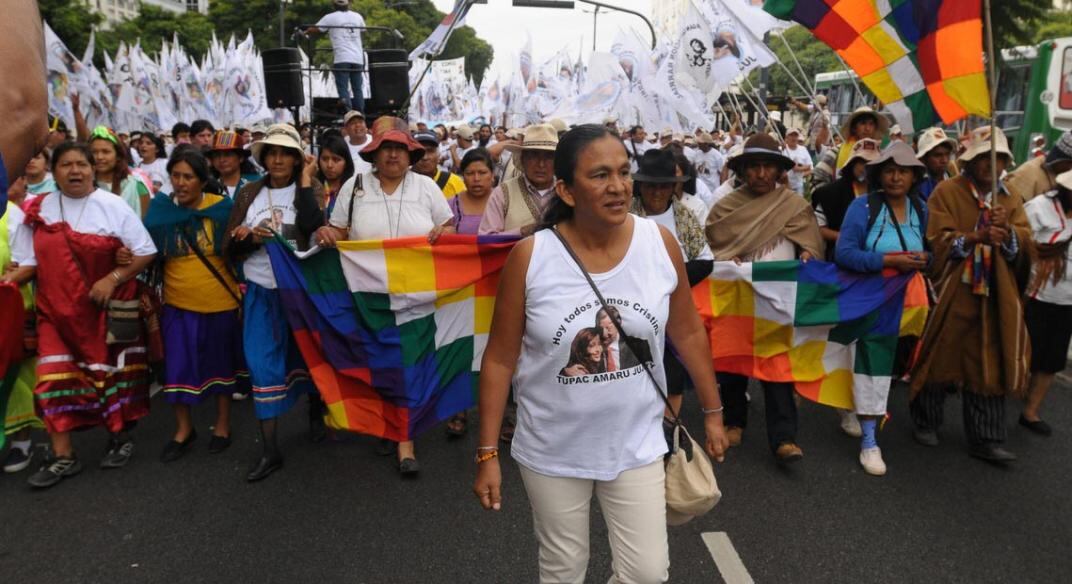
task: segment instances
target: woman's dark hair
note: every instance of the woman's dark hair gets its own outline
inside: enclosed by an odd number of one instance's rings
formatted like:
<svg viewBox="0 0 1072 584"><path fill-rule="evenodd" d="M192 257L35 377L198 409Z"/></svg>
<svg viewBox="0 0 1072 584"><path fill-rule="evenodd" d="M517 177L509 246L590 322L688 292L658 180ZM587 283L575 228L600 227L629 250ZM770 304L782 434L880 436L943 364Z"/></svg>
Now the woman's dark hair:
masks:
<svg viewBox="0 0 1072 584"><path fill-rule="evenodd" d="M690 194L696 195L696 187L697 173L694 166L685 155L682 149L671 149L674 154L675 163L681 171L683 176L689 177L689 180L684 183L683 188L684 192Z"/></svg>
<svg viewBox="0 0 1072 584"><path fill-rule="evenodd" d="M193 121L190 127L190 134L195 135L200 133L206 129L214 133L215 129L210 121L202 119Z"/></svg>
<svg viewBox="0 0 1072 584"><path fill-rule="evenodd" d="M334 128L330 128L323 131L319 136L317 141L319 145L321 143L325 140L330 137L338 137L342 139L343 135L340 129Z"/></svg>
<svg viewBox="0 0 1072 584"><path fill-rule="evenodd" d="M592 340L601 339L602 335L602 329L598 327L582 328L577 334L571 344L570 355L566 368L570 367L578 364L584 366L588 374L594 374L598 372L602 363L591 361L588 355L588 348Z"/></svg>
<svg viewBox="0 0 1072 584"><path fill-rule="evenodd" d="M176 163L183 162L188 164L201 182L207 185L211 176L208 162L204 155L196 148L192 148L176 149L168 161L166 167L169 177Z"/></svg>
<svg viewBox="0 0 1072 584"><path fill-rule="evenodd" d="M52 151L50 163L50 171L55 172L57 163L62 156L67 153L72 151L76 151L82 154L92 167L94 163L94 158L92 152L87 144L81 142L69 141L64 141Z"/></svg>
<svg viewBox="0 0 1072 584"><path fill-rule="evenodd" d="M484 162L490 170L494 170L494 162L489 152L483 148L476 148L466 153L460 164L460 169L463 174L472 163L479 162Z"/></svg>
<svg viewBox="0 0 1072 584"><path fill-rule="evenodd" d="M178 134L183 133L189 134L191 129L189 125L183 122L179 122L174 124L171 130L171 134L173 138L177 138Z"/></svg>
<svg viewBox="0 0 1072 584"><path fill-rule="evenodd" d="M567 185L574 185L576 169L580 155L593 142L609 137L617 140L616 136L606 127L598 124L582 124L574 127L561 136L555 153L553 169L556 179L562 181ZM548 204L537 230L550 228L573 217L574 209L561 200L556 194Z"/></svg>
<svg viewBox="0 0 1072 584"><path fill-rule="evenodd" d="M265 169L267 175L267 170L268 166L266 160L269 153L273 148L279 148L296 161L292 174L288 182L288 184L296 181L300 176L302 170L303 156L297 153L294 148L276 145L265 145L261 151L258 161L261 167Z"/></svg>
<svg viewBox="0 0 1072 584"><path fill-rule="evenodd" d="M113 194L121 194L121 189L123 181L131 174L130 169L129 150L112 141L105 138L97 137L90 140L90 145L95 141L102 141L112 146L116 154L116 163L113 172L112 184L110 190Z"/></svg>
<svg viewBox="0 0 1072 584"><path fill-rule="evenodd" d="M355 174L356 169L350 153L349 147L345 140L340 136L327 135L321 138L320 145L321 152L328 151L345 160L345 167L340 180L344 183ZM319 166L319 154L317 175L318 180L326 185L328 181Z"/></svg>
<svg viewBox="0 0 1072 584"><path fill-rule="evenodd" d="M166 159L167 157L166 148L163 140L158 136L150 132L146 132L141 135L141 139L147 139L153 142L156 149L156 157L159 159Z"/></svg>

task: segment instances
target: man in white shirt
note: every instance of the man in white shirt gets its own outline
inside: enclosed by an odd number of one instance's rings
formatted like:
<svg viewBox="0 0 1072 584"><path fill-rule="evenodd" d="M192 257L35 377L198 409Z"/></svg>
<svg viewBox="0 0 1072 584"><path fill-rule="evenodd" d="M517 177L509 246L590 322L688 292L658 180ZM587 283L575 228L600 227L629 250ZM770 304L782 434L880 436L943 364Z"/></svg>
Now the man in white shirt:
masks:
<svg viewBox="0 0 1072 584"><path fill-rule="evenodd" d="M362 16L350 10L350 0L332 0L335 11L324 16L315 26L306 29L306 34L315 34L326 30L332 44L334 53L334 63L333 70L339 97L350 110L364 111L364 100L362 86L362 76L365 60L361 33L366 24ZM354 90L351 97L350 86Z"/></svg>
<svg viewBox="0 0 1072 584"><path fill-rule="evenodd" d="M813 162L807 149L799 144L801 135L801 131L795 128L791 128L786 131L783 153L794 162L794 168L788 172L788 187L802 196L804 193L804 180L812 171Z"/></svg>
<svg viewBox="0 0 1072 584"><path fill-rule="evenodd" d="M346 139L355 168L355 173L363 173L371 170L372 166L360 156L360 151L371 142L365 117L361 111L354 110L345 114L342 132Z"/></svg>
<svg viewBox="0 0 1072 584"><path fill-rule="evenodd" d="M717 190L721 183L721 174L725 161L723 156L717 147L715 139L709 133L703 132L697 138L697 149L694 154L693 162L696 167L698 177L711 192Z"/></svg>

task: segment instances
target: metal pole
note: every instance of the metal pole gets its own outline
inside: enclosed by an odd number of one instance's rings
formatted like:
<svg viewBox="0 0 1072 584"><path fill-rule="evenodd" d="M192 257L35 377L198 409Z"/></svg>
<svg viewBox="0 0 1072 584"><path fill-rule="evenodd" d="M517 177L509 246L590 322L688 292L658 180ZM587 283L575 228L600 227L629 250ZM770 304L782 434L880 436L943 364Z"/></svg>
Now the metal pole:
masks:
<svg viewBox="0 0 1072 584"><path fill-rule="evenodd" d="M600 6L596 6L593 15L593 52L597 51L596 50L596 46L597 24L597 20L600 8Z"/></svg>
<svg viewBox="0 0 1072 584"><path fill-rule="evenodd" d="M646 16L639 12L632 10L591 0L576 0L583 3L592 5L610 10L618 11L632 14L642 19L648 27L650 31L652 40L652 49L655 49L657 45L657 39L654 27L650 20Z"/></svg>
<svg viewBox="0 0 1072 584"><path fill-rule="evenodd" d="M279 0L279 44L280 48L285 47L285 0Z"/></svg>
<svg viewBox="0 0 1072 584"><path fill-rule="evenodd" d="M992 192L996 195L999 188L999 180L997 164L997 150L996 97L998 82L996 74L996 53L994 44L993 27L991 12L991 0L984 0L983 6L987 37L986 36L989 65L990 87L989 95L991 119L990 146L991 174L992 183L991 184Z"/></svg>

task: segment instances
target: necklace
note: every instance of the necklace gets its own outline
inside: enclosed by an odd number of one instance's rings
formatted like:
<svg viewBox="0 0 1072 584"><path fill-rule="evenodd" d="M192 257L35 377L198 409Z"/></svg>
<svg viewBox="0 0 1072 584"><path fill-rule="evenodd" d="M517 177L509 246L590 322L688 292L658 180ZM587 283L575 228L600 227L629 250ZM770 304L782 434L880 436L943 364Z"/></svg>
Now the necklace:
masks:
<svg viewBox="0 0 1072 584"><path fill-rule="evenodd" d="M395 218L393 232L391 229L391 214L390 205L385 191L382 186L382 181L377 184L381 194L387 216L390 239L394 239L398 237L400 226L400 222L402 211L402 202L405 192L406 179L408 175L408 170L402 180L398 188L395 192L399 192L398 202L399 210Z"/></svg>
<svg viewBox="0 0 1072 584"><path fill-rule="evenodd" d="M83 197L83 204L78 216L73 225L69 223L68 224L72 231L77 231L76 227L79 225L88 203L85 199L90 195L85 196L87 197ZM66 196L61 192L59 195L59 205L61 217L61 221L67 223L64 210L63 201Z"/></svg>

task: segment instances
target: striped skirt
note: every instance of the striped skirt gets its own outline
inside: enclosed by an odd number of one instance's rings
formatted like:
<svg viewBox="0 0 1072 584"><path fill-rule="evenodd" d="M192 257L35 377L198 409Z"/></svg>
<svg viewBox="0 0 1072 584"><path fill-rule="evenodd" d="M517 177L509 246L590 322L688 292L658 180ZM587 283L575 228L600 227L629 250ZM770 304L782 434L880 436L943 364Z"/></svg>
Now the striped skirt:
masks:
<svg viewBox="0 0 1072 584"><path fill-rule="evenodd" d="M31 358L22 361L13 366L0 381L0 413L5 414L0 419L2 431L0 435L0 449L4 446L6 437L28 428L39 428L43 427L41 420L35 415L34 406L33 390L36 378L35 374L36 360Z"/></svg>
<svg viewBox="0 0 1072 584"><path fill-rule="evenodd" d="M277 417L289 410L302 394L316 391L287 321L278 289L267 289L250 282L244 300L244 352L250 375L256 415L258 419L269 419Z"/></svg>
<svg viewBox="0 0 1072 584"><path fill-rule="evenodd" d="M229 395L248 386L249 378L243 354L241 317L238 310L213 313L200 313L164 305L162 324L165 354L163 391L166 401L175 404L195 405L203 401L207 396L222 394Z"/></svg>

